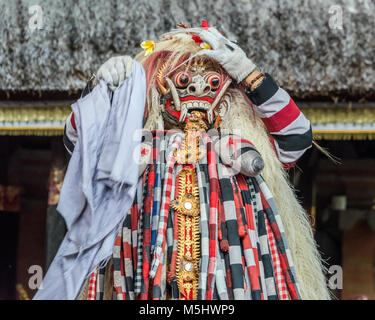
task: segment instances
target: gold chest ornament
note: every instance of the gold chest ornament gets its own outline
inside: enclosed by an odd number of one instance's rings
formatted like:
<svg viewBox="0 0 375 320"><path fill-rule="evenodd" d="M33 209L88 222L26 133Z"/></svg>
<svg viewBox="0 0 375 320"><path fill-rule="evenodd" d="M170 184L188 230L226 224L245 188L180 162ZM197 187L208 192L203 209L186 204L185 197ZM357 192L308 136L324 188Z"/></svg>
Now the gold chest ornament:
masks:
<svg viewBox="0 0 375 320"><path fill-rule="evenodd" d="M203 115L201 112L193 111L189 121L186 125L185 130L186 135L185 140L180 149L176 150L175 155L177 162L184 165L183 169L178 176L178 195L171 203L173 209L177 212L178 224L178 245L176 263L176 270L177 284L183 300L196 300L198 292L200 251L200 235L199 231L200 213L200 204L198 183L195 169L192 165L200 160L205 154L205 150L199 147L199 138L201 130L206 130L207 128L204 122L201 118Z"/></svg>

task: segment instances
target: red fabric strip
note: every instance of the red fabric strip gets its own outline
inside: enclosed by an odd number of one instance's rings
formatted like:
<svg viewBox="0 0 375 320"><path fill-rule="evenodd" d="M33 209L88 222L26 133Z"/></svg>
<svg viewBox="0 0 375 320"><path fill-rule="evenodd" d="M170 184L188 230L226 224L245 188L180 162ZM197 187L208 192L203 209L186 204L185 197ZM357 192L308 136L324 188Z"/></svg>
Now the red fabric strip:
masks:
<svg viewBox="0 0 375 320"><path fill-rule="evenodd" d="M289 103L282 109L278 112L268 118L262 118L263 121L269 132L273 133L281 131L283 129L293 122L293 121L297 119L301 112L292 99L290 99Z"/></svg>
<svg viewBox="0 0 375 320"><path fill-rule="evenodd" d="M216 162L216 155L214 149L213 151L212 142L209 140L207 144L207 155L209 176L210 194L209 222L209 259L208 272L207 283L206 300L212 300L213 296L213 291L212 284L214 276L216 261L216 240L217 242L216 228L218 209L218 182ZM207 135L206 138L210 139Z"/></svg>
<svg viewBox="0 0 375 320"><path fill-rule="evenodd" d="M144 286L145 288L143 293L141 299L146 300L148 299L149 287L149 274L150 264L148 252L151 246L151 216L153 197L154 193L155 175L154 166L152 163L149 168L148 182L148 193L147 197L144 201L144 216L148 214L148 220L149 224L146 228L146 225L143 226L143 265L142 276L144 280Z"/></svg>
<svg viewBox="0 0 375 320"><path fill-rule="evenodd" d="M253 212L252 205L242 200L243 203L247 203L243 206L245 207L247 224L248 230L242 240L242 243L244 250L250 249L253 253L255 265L251 266L247 266L247 267L251 288L252 291L261 290L260 278L260 274L259 257L257 247L251 243L250 234L249 235L250 230L255 232L255 228ZM242 174L237 176L237 180L240 190L245 190L249 188ZM261 292L261 298L263 301L264 297L263 292Z"/></svg>
<svg viewBox="0 0 375 320"><path fill-rule="evenodd" d="M70 121L72 126L75 131L77 130L76 127L74 115L74 113L73 111L71 117Z"/></svg>

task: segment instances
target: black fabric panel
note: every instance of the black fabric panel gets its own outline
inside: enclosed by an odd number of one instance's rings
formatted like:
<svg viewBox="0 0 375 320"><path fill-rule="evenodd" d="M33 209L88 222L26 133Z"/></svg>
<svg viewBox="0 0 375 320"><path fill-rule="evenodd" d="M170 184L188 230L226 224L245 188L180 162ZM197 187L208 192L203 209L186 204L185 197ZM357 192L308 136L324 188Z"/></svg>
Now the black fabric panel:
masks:
<svg viewBox="0 0 375 320"><path fill-rule="evenodd" d="M279 88L275 81L273 79L270 75L266 73L264 78L260 85L252 91L248 90L245 90L245 92L248 97L254 104L258 106L262 104L268 100L276 93Z"/></svg>
<svg viewBox="0 0 375 320"><path fill-rule="evenodd" d="M243 277L244 272L242 264L232 264L230 265L231 273L232 285L233 289L235 289L244 288Z"/></svg>
<svg viewBox="0 0 375 320"><path fill-rule="evenodd" d="M66 127L64 127L64 129L63 142L66 148L72 153L73 153L74 149L74 145L69 139L66 133Z"/></svg>
<svg viewBox="0 0 375 320"><path fill-rule="evenodd" d="M177 281L176 279L172 279L171 282L171 292L172 298L177 299L179 298L179 290L178 288Z"/></svg>
<svg viewBox="0 0 375 320"><path fill-rule="evenodd" d="M252 290L252 299L255 300L261 300L261 291L259 290ZM260 277L259 280L260 282Z"/></svg>
<svg viewBox="0 0 375 320"><path fill-rule="evenodd" d="M264 212L265 211L261 210L259 211L258 212L258 235L259 237L268 235L267 234L266 224L265 221Z"/></svg>
<svg viewBox="0 0 375 320"><path fill-rule="evenodd" d="M160 299L161 295L161 289L159 285L154 285L152 288L152 296L155 297L159 297Z"/></svg>
<svg viewBox="0 0 375 320"><path fill-rule="evenodd" d="M47 271L56 254L65 236L67 230L64 218L60 214L57 210L57 205L49 205L47 209L46 228L46 269Z"/></svg>
<svg viewBox="0 0 375 320"><path fill-rule="evenodd" d="M305 149L311 146L312 144L312 130L310 125L310 129L303 134L282 135L272 134L272 136L277 142L280 148L286 151L297 151Z"/></svg>
<svg viewBox="0 0 375 320"><path fill-rule="evenodd" d="M278 296L276 295L269 295L268 298L268 300L278 300Z"/></svg>
<svg viewBox="0 0 375 320"><path fill-rule="evenodd" d="M227 228L228 232L227 237L228 235L228 241L230 246L240 246L241 244L238 232L238 227L237 220L227 220L226 223Z"/></svg>
<svg viewBox="0 0 375 320"><path fill-rule="evenodd" d="M223 202L228 201L234 201L233 190L232 184L230 179L228 178L222 178L224 179L219 179L220 188Z"/></svg>
<svg viewBox="0 0 375 320"><path fill-rule="evenodd" d="M88 81L84 89L81 94L81 98L83 98L88 94L90 93L90 81Z"/></svg>
<svg viewBox="0 0 375 320"><path fill-rule="evenodd" d="M269 253L267 254L263 254L261 258L262 258L264 270L264 274L266 279L275 277L274 276L274 275L272 267L272 259Z"/></svg>
<svg viewBox="0 0 375 320"><path fill-rule="evenodd" d="M225 268L225 270L229 270L230 268L229 254L230 253L227 252L223 253ZM228 293L229 300L234 300L234 297L233 286L229 286L228 291L227 289Z"/></svg>

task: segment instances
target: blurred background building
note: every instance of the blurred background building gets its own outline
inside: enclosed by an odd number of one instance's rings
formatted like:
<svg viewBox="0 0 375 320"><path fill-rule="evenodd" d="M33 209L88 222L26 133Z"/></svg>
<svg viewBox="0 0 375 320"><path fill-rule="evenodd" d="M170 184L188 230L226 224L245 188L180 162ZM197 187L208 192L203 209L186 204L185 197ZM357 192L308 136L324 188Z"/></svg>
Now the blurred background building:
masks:
<svg viewBox="0 0 375 320"><path fill-rule="evenodd" d="M215 0L136 0L57 1L51 0L0 0L0 253L0 299L25 299L34 295L35 291L29 282L35 270L30 266L41 266L45 272L65 232L64 222L55 210L68 156L62 144L64 122L70 111L70 104L78 98L88 79L108 57L124 54L133 55L140 50L139 44L144 40L157 40L158 36L181 22L197 26L204 20L221 30L231 39L236 40L261 69L270 73L284 89L288 91L312 123L315 140L332 154L340 159L339 163L333 162L315 148L309 150L290 172L290 177L304 206L310 215L320 250L330 269L326 280L341 271L334 266L342 266L343 284L333 281L332 290L341 299L375 299L375 60L375 3L371 0L243 0L237 1Z"/></svg>

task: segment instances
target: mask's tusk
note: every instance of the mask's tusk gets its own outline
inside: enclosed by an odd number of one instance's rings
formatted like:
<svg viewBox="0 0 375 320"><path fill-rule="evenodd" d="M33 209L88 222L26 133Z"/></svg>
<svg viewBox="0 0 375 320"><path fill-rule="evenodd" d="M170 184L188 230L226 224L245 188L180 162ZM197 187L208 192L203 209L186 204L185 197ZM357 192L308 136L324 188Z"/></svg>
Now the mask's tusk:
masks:
<svg viewBox="0 0 375 320"><path fill-rule="evenodd" d="M214 119L213 114L213 110L211 109L210 108L207 112L207 118L209 123L212 124L213 122L213 117Z"/></svg>
<svg viewBox="0 0 375 320"><path fill-rule="evenodd" d="M225 93L232 81L231 79L228 79L224 85L213 103L210 108L207 112L208 118L209 123L212 124L213 120L213 111Z"/></svg>
<svg viewBox="0 0 375 320"><path fill-rule="evenodd" d="M218 110L221 117L222 118L224 118L229 109L231 105L232 98L230 94L231 93L226 93L222 99L219 106Z"/></svg>
<svg viewBox="0 0 375 320"><path fill-rule="evenodd" d="M167 94L168 92L163 83L163 77L167 67L167 63L164 63L161 68L158 69L157 75L155 80L157 85L159 89L159 90L163 96Z"/></svg>
<svg viewBox="0 0 375 320"><path fill-rule="evenodd" d="M176 89L172 81L167 77L165 77L165 79L171 91L172 96L174 101L175 107L176 110L179 111L181 110L181 105L179 97Z"/></svg>
<svg viewBox="0 0 375 320"><path fill-rule="evenodd" d="M211 106L212 111L213 110L219 102L225 93L230 84L231 84L232 80L230 79L228 79L226 83L223 86L220 92Z"/></svg>

